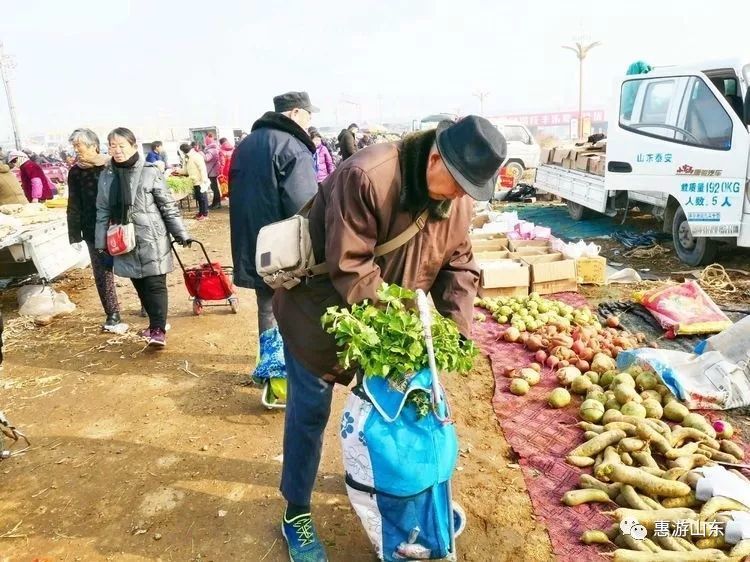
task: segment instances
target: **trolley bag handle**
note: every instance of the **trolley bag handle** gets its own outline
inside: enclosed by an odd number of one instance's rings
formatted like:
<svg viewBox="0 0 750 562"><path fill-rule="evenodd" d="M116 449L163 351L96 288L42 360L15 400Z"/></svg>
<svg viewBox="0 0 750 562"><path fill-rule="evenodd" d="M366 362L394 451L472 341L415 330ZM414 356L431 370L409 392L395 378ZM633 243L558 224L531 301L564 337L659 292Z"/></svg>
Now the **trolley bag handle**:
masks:
<svg viewBox="0 0 750 562"><path fill-rule="evenodd" d="M191 238L191 244L195 243L199 245L206 259L206 263L208 264L210 268L212 273L216 273L213 266L209 256L208 255L204 245L199 241ZM183 272L186 273L186 270L182 261L176 249L175 244L176 240L171 240L170 244L173 251Z"/></svg>

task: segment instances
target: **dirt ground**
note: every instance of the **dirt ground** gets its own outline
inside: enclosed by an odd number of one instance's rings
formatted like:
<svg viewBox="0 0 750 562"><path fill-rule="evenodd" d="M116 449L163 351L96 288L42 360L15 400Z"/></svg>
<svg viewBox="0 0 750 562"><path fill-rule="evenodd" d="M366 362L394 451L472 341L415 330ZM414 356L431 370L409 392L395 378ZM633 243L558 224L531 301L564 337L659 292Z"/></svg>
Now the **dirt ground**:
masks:
<svg viewBox="0 0 750 562"><path fill-rule="evenodd" d="M258 389L239 385L255 360L257 333L253 292L240 289L241 311L234 316L228 307L212 308L195 318L179 272L169 276L171 330L166 351L147 351L136 337L105 335L98 329L103 317L89 269L75 272L54 284L79 305L75 313L42 328L16 318L15 290L4 290L0 300L6 318L7 354L0 384L0 408L32 440L33 447L23 455L0 462L0 561L156 561L282 561L288 559L278 525L284 503L277 489L281 465L283 413L262 408ZM545 561L553 559L545 526L535 520L521 473L495 419L491 404L493 382L487 359L479 358L470 376L445 377L460 437L461 454L454 482L455 499L468 511L468 528L458 541L460 561ZM344 492L337 428L347 390L338 387L313 503L317 524L332 561L376 560ZM192 235L206 243L212 258L231 264L227 210L222 210L205 223L187 222ZM117 288L125 318L133 332L144 326L134 290L124 279ZM189 249L186 259L196 264L199 254Z"/></svg>

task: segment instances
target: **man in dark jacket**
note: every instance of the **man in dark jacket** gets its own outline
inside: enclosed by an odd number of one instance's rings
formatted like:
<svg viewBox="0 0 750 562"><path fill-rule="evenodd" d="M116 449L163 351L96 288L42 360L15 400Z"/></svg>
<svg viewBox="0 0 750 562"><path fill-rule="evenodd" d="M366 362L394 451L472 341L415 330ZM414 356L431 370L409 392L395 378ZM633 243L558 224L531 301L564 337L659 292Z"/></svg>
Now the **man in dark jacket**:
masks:
<svg viewBox="0 0 750 562"><path fill-rule="evenodd" d="M344 161L353 155L357 151L356 138L356 134L358 130L358 125L355 123L351 123L347 129L342 129L338 137L341 159Z"/></svg>
<svg viewBox="0 0 750 562"><path fill-rule="evenodd" d="M377 290L384 281L429 292L438 312L455 321L463 336L470 337L473 309L479 278L469 235L474 200L490 200L506 150L505 138L488 120L470 115L457 123L446 122L436 130L417 133L400 142L375 144L358 152L323 183L309 213L309 228L316 263L326 263L329 275L314 277L292 289L278 288L274 297L274 309L284 341L288 385L281 490L288 503L282 525L292 560L323 562L327 559L311 519L310 501L322 450L323 434L330 414L334 383L349 384L354 373L338 366L336 340L321 327L321 318L327 307L346 306L366 300L377 302ZM421 222L420 231L402 246L376 259L374 249L404 232L426 210L429 218Z"/></svg>
<svg viewBox="0 0 750 562"><path fill-rule="evenodd" d="M318 190L313 158L316 148L306 131L311 123L311 113L319 111L311 104L307 92L290 92L274 98L274 111L266 113L254 123L251 134L240 143L234 151L229 174L231 189L230 222L234 280L238 286L255 289L258 308L259 335L276 327L271 301L273 292L257 273L255 262L257 236L262 227L293 216Z"/></svg>

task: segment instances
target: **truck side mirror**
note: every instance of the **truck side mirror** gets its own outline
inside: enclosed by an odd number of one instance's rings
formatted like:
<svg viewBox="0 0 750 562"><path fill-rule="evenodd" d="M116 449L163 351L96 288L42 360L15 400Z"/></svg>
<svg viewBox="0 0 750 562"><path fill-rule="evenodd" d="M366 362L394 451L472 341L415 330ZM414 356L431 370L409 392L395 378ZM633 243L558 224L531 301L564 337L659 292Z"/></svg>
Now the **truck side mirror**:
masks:
<svg viewBox="0 0 750 562"><path fill-rule="evenodd" d="M750 89L748 89L745 96L743 112L743 120L746 126L750 124Z"/></svg>

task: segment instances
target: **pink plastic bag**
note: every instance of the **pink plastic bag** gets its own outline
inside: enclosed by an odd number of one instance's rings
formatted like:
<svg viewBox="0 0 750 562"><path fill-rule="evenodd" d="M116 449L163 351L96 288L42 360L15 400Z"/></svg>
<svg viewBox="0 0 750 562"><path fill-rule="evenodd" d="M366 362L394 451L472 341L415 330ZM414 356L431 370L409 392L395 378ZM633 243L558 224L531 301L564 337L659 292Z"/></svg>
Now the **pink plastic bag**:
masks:
<svg viewBox="0 0 750 562"><path fill-rule="evenodd" d="M695 281L690 280L678 285L673 285L663 288L654 289L643 294L640 299L640 303L653 315L666 331L667 338L673 338L679 335L717 333L733 325L731 321L701 288Z"/></svg>
<svg viewBox="0 0 750 562"><path fill-rule="evenodd" d="M535 226L533 232L533 239L549 239L551 236L551 228L547 227L539 226Z"/></svg>

